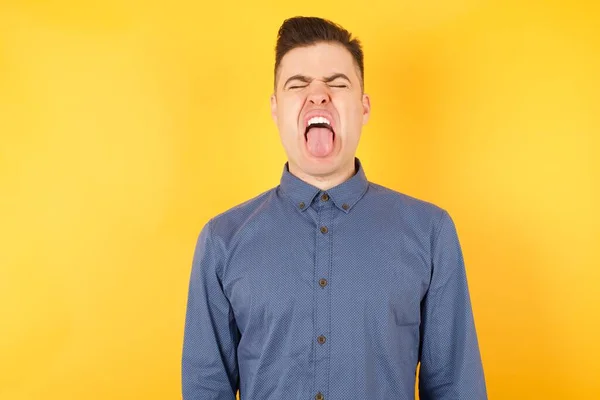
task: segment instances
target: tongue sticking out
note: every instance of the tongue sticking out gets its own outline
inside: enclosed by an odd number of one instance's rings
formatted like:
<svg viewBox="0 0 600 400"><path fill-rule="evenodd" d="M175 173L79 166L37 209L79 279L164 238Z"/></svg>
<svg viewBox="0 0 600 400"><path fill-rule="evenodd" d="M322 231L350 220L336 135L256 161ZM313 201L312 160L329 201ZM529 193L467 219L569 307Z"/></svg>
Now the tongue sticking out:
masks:
<svg viewBox="0 0 600 400"><path fill-rule="evenodd" d="M307 134L307 146L310 154L316 157L325 157L329 155L333 150L333 133L329 128L313 127L315 128L310 128Z"/></svg>

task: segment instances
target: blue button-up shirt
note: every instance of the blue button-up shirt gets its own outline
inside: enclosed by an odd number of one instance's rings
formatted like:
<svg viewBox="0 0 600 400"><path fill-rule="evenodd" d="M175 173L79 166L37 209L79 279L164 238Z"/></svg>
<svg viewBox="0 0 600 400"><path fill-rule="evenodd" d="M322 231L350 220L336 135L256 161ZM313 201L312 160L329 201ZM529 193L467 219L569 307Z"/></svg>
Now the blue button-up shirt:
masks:
<svg viewBox="0 0 600 400"><path fill-rule="evenodd" d="M355 175L325 192L305 182L290 173L286 162L279 185L211 219L201 230L193 259L185 325L182 364L183 400L233 400L239 388L241 400L350 400L413 400L418 362L420 399L486 400L486 389L461 250L453 221L444 209L368 181L359 159L355 157Z"/></svg>

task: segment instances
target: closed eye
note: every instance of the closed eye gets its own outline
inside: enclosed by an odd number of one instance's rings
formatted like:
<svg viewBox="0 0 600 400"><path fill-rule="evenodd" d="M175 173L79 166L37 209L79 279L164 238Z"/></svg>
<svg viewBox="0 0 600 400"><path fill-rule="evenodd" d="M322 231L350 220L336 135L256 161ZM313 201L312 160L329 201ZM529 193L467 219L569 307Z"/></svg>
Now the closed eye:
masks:
<svg viewBox="0 0 600 400"><path fill-rule="evenodd" d="M330 85L330 87L339 88L347 88L348 86L344 84L339 84L341 85Z"/></svg>
<svg viewBox="0 0 600 400"><path fill-rule="evenodd" d="M289 86L288 89L294 89L303 88L307 86L308 85L295 85L293 86Z"/></svg>

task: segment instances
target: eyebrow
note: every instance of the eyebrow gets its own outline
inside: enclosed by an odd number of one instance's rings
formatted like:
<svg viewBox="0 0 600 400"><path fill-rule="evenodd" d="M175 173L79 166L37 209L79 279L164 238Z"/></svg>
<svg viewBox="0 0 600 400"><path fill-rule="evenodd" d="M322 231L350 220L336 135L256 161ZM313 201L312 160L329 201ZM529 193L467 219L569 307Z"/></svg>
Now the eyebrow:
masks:
<svg viewBox="0 0 600 400"><path fill-rule="evenodd" d="M297 80L305 83L309 83L314 79L300 74L296 74L287 79L283 87L287 86L290 81ZM324 83L328 83L340 78L344 79L348 81L348 83L351 83L350 79L344 74L342 73L336 73L334 74L323 78Z"/></svg>

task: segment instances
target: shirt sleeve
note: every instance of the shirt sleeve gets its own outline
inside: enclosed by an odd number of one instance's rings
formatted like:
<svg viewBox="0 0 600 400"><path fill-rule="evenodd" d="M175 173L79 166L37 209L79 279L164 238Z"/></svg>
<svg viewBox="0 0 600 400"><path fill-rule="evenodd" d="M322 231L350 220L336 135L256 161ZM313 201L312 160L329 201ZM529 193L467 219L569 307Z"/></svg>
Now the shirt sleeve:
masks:
<svg viewBox="0 0 600 400"><path fill-rule="evenodd" d="M444 211L440 221L437 236L433 243L432 272L430 285L422 304L421 339L419 385L420 400L486 400L487 396L483 369L479 350L462 252L454 224L448 213Z"/></svg>
<svg viewBox="0 0 600 400"><path fill-rule="evenodd" d="M197 242L194 255L190 280L185 322L182 359L182 388L183 400L235 400L239 384L239 375L237 361L237 344L239 340L239 332L236 325L232 308L224 292L218 272L222 269L223 257L218 256L219 252L213 241L210 220L202 229Z"/></svg>

